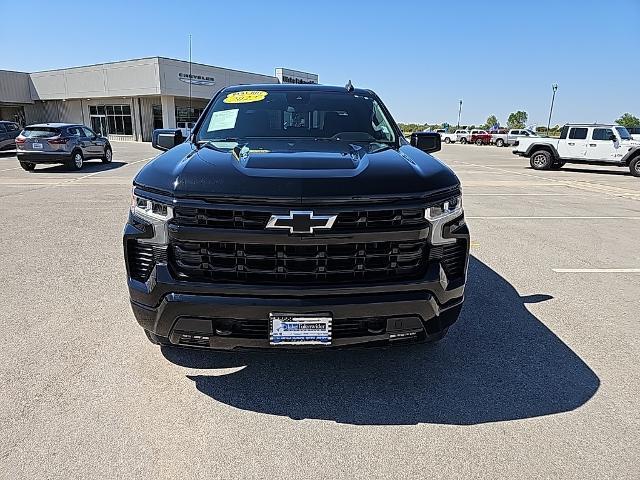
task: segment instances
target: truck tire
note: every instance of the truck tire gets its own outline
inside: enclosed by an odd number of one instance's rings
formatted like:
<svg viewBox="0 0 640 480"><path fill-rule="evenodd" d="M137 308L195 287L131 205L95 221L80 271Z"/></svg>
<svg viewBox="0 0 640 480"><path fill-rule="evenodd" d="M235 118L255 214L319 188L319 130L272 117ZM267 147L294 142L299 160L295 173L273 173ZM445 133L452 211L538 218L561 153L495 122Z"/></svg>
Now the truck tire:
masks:
<svg viewBox="0 0 640 480"><path fill-rule="evenodd" d="M551 168L552 164L552 159L551 155L548 151L544 150L540 150L532 152L530 159L530 164L533 169L538 170L547 170Z"/></svg>
<svg viewBox="0 0 640 480"><path fill-rule="evenodd" d="M476 139L475 143L478 147L479 146L483 145L483 141L480 139Z"/></svg>
<svg viewBox="0 0 640 480"><path fill-rule="evenodd" d="M467 141L466 137L462 137L460 140L461 145L462 144L466 144L467 142Z"/></svg>
<svg viewBox="0 0 640 480"><path fill-rule="evenodd" d="M32 171L35 169L36 165L35 163L27 162L20 162L20 167L26 171Z"/></svg>
<svg viewBox="0 0 640 480"><path fill-rule="evenodd" d="M629 164L629 168L632 175L636 177L640 177L640 155L638 155L634 158L633 158Z"/></svg>
<svg viewBox="0 0 640 480"><path fill-rule="evenodd" d="M449 144L451 141L449 137L445 137L444 142L444 143Z"/></svg>
<svg viewBox="0 0 640 480"><path fill-rule="evenodd" d="M504 145L504 140L502 139L497 139L495 143L497 147L503 147Z"/></svg>

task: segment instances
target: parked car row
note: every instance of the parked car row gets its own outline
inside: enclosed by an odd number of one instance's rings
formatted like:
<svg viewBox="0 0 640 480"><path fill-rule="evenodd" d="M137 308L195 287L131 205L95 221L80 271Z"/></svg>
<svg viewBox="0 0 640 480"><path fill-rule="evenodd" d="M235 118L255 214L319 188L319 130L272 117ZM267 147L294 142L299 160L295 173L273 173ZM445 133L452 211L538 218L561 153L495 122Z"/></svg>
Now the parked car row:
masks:
<svg viewBox="0 0 640 480"><path fill-rule="evenodd" d="M86 160L93 159L100 159L104 163L112 163L112 150L109 140L95 133L92 129L80 124L50 123L26 126L22 131L18 131L10 143L15 143L16 154L21 167L27 171L33 171L37 164L63 164L72 170L78 170L82 168Z"/></svg>
<svg viewBox="0 0 640 480"><path fill-rule="evenodd" d="M491 133L484 130L472 129L474 130L456 130L453 134L438 130L441 136L442 142L447 143L454 143L458 142L464 144L469 143L473 143L477 145L481 145L494 144L500 147L505 146L516 145L519 139L531 137L539 137L536 133L530 130L524 129L499 130Z"/></svg>

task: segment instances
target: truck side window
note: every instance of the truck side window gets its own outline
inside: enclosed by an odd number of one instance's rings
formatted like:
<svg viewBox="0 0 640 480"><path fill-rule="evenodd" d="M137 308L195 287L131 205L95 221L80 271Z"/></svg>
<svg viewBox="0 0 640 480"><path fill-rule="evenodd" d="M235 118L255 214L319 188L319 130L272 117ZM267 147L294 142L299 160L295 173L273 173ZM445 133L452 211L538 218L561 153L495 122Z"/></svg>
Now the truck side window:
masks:
<svg viewBox="0 0 640 480"><path fill-rule="evenodd" d="M569 135L569 139L586 139L588 130L587 128L571 128Z"/></svg>
<svg viewBox="0 0 640 480"><path fill-rule="evenodd" d="M612 130L607 128L595 128L592 135L592 139L595 140L604 140L609 141L611 136L614 134Z"/></svg>

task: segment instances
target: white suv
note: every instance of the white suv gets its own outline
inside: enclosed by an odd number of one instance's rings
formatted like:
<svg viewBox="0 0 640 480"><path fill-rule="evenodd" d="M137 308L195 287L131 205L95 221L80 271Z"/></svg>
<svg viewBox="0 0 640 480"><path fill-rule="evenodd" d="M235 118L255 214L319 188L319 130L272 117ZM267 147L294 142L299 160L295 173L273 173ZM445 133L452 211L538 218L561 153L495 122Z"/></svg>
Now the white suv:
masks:
<svg viewBox="0 0 640 480"><path fill-rule="evenodd" d="M626 129L620 125L600 124L572 124L564 126L559 139L538 137L521 138L512 153L530 158L531 167L538 170L553 169L559 169L566 163L608 165L628 167L633 175L640 177L640 141L634 140Z"/></svg>

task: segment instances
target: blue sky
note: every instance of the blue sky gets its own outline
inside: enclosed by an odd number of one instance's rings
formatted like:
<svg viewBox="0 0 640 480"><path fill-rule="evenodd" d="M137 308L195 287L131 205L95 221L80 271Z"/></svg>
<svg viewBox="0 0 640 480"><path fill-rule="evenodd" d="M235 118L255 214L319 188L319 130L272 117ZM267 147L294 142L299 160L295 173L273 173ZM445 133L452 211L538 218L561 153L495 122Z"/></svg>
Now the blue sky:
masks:
<svg viewBox="0 0 640 480"><path fill-rule="evenodd" d="M319 73L321 83L344 85L349 78L355 85L375 89L399 122L457 122L458 99L463 99L462 123L483 123L489 114L495 114L503 124L511 111L522 109L528 112L531 123L546 125L551 95L551 83L559 83L552 123L577 122L610 122L626 110L640 117L640 0L561 0L469 2L390 1L254 2L108 1L75 3L0 0L2 14L0 69L33 71L150 56L188 58L188 33L193 35L193 61L272 75L277 66ZM15 7L15 15L8 18L3 14Z"/></svg>

